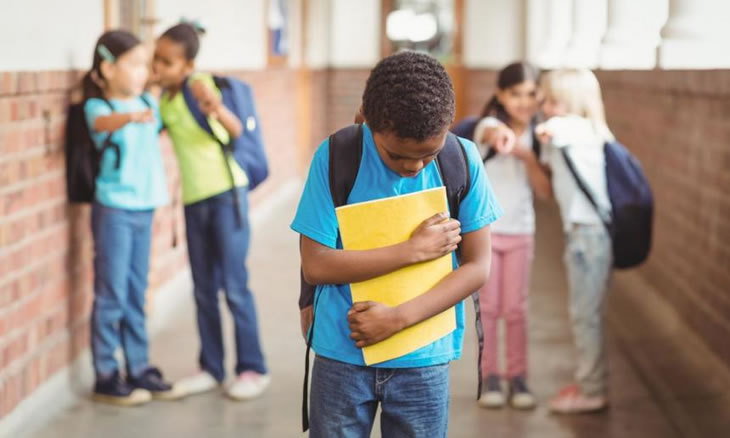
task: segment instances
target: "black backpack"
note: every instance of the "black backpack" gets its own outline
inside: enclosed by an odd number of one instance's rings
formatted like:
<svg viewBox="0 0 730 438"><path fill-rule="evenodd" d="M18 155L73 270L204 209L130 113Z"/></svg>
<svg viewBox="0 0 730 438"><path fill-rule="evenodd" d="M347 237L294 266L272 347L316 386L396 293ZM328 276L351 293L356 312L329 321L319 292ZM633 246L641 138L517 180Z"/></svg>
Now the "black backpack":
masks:
<svg viewBox="0 0 730 438"><path fill-rule="evenodd" d="M345 205L356 180L362 158L363 142L362 125L356 124L344 128L329 136L329 187L335 208ZM458 219L459 207L461 202L470 190L470 175L466 150L456 134L448 133L444 147L437 156L436 161L446 190L448 203L452 218ZM303 402L302 406L303 430L307 431L309 427L307 394L309 373L309 358L314 332L314 312L311 327L308 334L305 362L305 375L303 389ZM476 327L479 343L479 360L477 369L479 370L478 398L481 393L481 353L483 345L483 332L479 309L478 291L472 294L476 312ZM300 271L301 283L299 302L300 310L313 305L316 287L307 283Z"/></svg>
<svg viewBox="0 0 730 438"><path fill-rule="evenodd" d="M651 188L638 160L620 142L612 141L604 144L605 166L607 189L611 205L611 212L601 211L592 192L576 169L573 161L565 148L560 149L566 165L573 176L578 186L598 213L612 240L613 264L614 268L623 269L634 267L644 262L648 257L651 248L653 215L653 198Z"/></svg>
<svg viewBox="0 0 730 438"><path fill-rule="evenodd" d="M72 203L92 203L95 199L96 179L100 170L101 159L106 150L113 149L116 155L115 169L119 169L121 162L121 152L119 146L111 141L112 133L108 133L104 139L101 148L97 148L91 137L84 111L86 99L78 103L69 105L65 134L66 182L68 200ZM110 102L104 98L100 98L109 108L113 112L114 110ZM148 107L152 108L151 104L143 95L141 98Z"/></svg>
<svg viewBox="0 0 730 438"><path fill-rule="evenodd" d="M473 137L477 125L481 118L474 116L470 116L463 119L452 127L451 132L460 137L475 141ZM539 158L541 151L541 144L534 131L534 120L531 126L532 134L532 149L536 157ZM484 158L482 159L484 163L493 158L497 155L497 151L493 148L490 148Z"/></svg>

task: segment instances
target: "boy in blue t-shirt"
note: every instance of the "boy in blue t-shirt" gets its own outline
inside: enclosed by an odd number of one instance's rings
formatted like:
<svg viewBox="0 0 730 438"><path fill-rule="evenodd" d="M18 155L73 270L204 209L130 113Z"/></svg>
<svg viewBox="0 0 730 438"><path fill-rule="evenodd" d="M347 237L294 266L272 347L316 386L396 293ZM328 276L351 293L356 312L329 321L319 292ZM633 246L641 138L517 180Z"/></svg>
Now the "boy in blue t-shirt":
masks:
<svg viewBox="0 0 730 438"><path fill-rule="evenodd" d="M464 332L464 299L483 285L488 278L490 261L489 224L502 214L488 183L478 151L473 143L463 140L467 153L471 188L460 204L458 220L448 220L448 211L424 221L407 242L387 247L363 251L343 251L328 179L329 154L327 140L320 146L314 156L292 229L301 234L301 257L304 276L310 284L316 284L313 348L316 353L312 376L310 421L312 437L369 437L378 403L381 407L381 429L384 437L446 437L448 417L449 390L448 363L461 355ZM364 120L362 161L347 203L356 203L420 191L443 185L435 158L442 148L454 114L454 93L448 74L435 59L423 54L404 52L383 59L372 71L366 85L361 110ZM396 307L370 302L352 303L349 283L362 281L386 274L415 263L434 259L454 251L460 242L462 264L428 292ZM456 308L456 331L403 357L365 367L361 349L452 307Z"/></svg>

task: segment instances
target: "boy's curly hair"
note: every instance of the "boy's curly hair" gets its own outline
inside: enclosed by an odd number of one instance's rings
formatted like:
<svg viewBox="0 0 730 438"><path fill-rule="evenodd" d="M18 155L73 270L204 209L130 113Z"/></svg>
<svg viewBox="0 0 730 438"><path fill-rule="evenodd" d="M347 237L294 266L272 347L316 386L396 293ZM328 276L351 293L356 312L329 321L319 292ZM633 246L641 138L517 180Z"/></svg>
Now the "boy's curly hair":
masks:
<svg viewBox="0 0 730 438"><path fill-rule="evenodd" d="M453 122L455 107L455 98L452 84L444 67L435 59L428 55L409 51L405 51L386 57L379 62L370 73L362 99L362 110L367 123L374 132L392 132L399 137L421 141L439 135Z"/></svg>

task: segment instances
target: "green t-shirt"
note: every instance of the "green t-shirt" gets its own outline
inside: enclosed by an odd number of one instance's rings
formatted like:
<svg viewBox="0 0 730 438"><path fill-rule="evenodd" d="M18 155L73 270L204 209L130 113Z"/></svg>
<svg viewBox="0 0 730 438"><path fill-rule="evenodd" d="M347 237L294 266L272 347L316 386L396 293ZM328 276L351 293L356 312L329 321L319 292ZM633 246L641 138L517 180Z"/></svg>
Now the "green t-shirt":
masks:
<svg viewBox="0 0 730 438"><path fill-rule="evenodd" d="M183 203L188 205L228 191L233 187L220 144L198 124L186 104L182 92L178 92L172 99L166 92L160 100L160 110L162 119L174 146L182 178ZM232 157L228 161L234 177L236 187L248 186L248 177ZM213 131L220 140L227 143L231 137L219 121L209 118L208 121ZM220 91L216 88L211 75L205 74L195 74L191 79L202 80L220 95Z"/></svg>

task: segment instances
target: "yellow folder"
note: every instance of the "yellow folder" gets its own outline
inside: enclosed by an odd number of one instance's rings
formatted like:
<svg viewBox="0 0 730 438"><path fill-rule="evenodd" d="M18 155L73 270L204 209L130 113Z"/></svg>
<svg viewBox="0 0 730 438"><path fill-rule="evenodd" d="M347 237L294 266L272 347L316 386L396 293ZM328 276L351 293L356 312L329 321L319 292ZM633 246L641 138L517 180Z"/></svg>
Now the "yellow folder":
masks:
<svg viewBox="0 0 730 438"><path fill-rule="evenodd" d="M448 211L445 187L440 187L409 194L343 206L336 209L343 246L347 250L363 250L384 247L407 241L415 229L426 219L440 212ZM398 305L426 292L452 271L452 255L448 254L438 259L410 266L380 277L351 285L353 302L373 301L392 306ZM427 345L451 333L456 327L455 311L453 307L438 315L406 329L377 344L363 348L364 360L367 366L400 357Z"/></svg>

